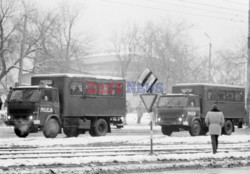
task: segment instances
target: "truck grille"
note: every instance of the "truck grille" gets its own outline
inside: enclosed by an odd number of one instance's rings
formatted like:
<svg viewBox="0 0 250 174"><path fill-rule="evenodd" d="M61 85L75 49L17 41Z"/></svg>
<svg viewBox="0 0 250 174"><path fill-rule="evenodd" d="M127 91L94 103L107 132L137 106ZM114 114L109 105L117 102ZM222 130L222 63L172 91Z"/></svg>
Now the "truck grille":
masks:
<svg viewBox="0 0 250 174"><path fill-rule="evenodd" d="M161 117L162 122L163 121L170 122L174 122L178 121L178 117L177 116L175 117L169 117L163 116L165 117Z"/></svg>
<svg viewBox="0 0 250 174"><path fill-rule="evenodd" d="M11 114L26 114L24 115L28 114L26 115L31 114L31 110L29 109L10 109L9 112Z"/></svg>

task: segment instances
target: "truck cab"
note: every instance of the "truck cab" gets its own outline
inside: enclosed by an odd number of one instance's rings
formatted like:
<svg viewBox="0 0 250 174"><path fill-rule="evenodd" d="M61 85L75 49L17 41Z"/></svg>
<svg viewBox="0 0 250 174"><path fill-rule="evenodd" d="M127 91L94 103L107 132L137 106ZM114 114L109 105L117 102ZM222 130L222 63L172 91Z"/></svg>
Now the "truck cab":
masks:
<svg viewBox="0 0 250 174"><path fill-rule="evenodd" d="M59 102L58 89L41 84L37 86L21 86L13 88L9 94L8 99L8 107L7 114L8 114L6 122L7 125L13 125L15 134L19 137L26 137L30 133L36 132L39 130L43 130L44 136L50 138L55 137L61 130L60 107Z"/></svg>
<svg viewBox="0 0 250 174"><path fill-rule="evenodd" d="M200 101L200 99L198 95L190 94L164 94L160 96L159 97L156 107L156 110L157 120L156 124L161 126L161 130L164 135L168 135L169 136L175 131L185 130L189 130L190 134L196 136L194 135L199 135L201 128L199 120L201 112Z"/></svg>

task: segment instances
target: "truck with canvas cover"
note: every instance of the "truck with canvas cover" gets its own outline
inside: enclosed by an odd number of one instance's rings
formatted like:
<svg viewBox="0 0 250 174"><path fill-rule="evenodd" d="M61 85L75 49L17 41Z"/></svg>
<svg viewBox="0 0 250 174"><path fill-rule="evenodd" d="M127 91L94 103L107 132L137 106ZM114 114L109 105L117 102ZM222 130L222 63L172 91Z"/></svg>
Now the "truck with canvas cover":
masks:
<svg viewBox="0 0 250 174"><path fill-rule="evenodd" d="M164 94L160 96L157 102L156 109L157 120L157 124L161 126L162 133L169 136L175 131L188 130L192 136L204 135L208 132L208 128L205 124L205 117L207 112L211 109L214 104L217 104L219 108L223 113L225 118L225 123L222 129L222 133L226 135L230 135L234 130L234 126L237 125L240 129L245 122L246 118L245 102L244 98L245 92L245 88L240 86L224 85L209 84L201 83L195 83L191 84L178 84L173 86L172 90L172 94Z"/></svg>
<svg viewBox="0 0 250 174"><path fill-rule="evenodd" d="M31 82L31 86L21 86L13 88L9 94L7 111L8 117L6 124L13 125L14 127L14 131L18 137L25 137L30 133L36 132L40 130L43 131L44 137L53 138L63 131L68 137L76 137L81 133L89 132L91 136L105 136L107 132L111 132L111 124L113 124L119 128L123 127L122 117L124 117L126 113L126 84L124 79L113 77L98 76L75 74L40 74L32 77Z"/></svg>

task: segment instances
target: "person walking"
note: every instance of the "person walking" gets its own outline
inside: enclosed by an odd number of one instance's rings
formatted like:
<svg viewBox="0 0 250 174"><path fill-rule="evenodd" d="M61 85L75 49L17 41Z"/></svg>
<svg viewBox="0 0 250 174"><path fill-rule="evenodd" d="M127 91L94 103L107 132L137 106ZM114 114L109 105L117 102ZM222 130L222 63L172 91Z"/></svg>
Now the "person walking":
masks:
<svg viewBox="0 0 250 174"><path fill-rule="evenodd" d="M218 139L219 135L221 135L222 128L224 125L224 117L223 113L219 110L217 105L215 104L210 111L207 112L205 119L205 123L207 126L209 130L209 133L211 137L212 148L213 150L213 154L217 153L218 145Z"/></svg>
<svg viewBox="0 0 250 174"><path fill-rule="evenodd" d="M3 102L2 103L1 95L0 97L0 110L1 110Z"/></svg>

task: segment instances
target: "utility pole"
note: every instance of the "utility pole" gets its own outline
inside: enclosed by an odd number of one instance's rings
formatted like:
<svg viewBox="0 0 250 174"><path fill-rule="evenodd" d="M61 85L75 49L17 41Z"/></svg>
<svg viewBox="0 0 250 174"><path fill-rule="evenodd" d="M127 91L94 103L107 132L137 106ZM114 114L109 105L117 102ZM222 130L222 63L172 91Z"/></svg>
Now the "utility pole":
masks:
<svg viewBox="0 0 250 174"><path fill-rule="evenodd" d="M212 78L211 77L211 63L212 55L211 50L212 52L212 46L211 39L207 33L204 33L205 35L209 40L209 50L208 65L208 80L210 83Z"/></svg>
<svg viewBox="0 0 250 174"><path fill-rule="evenodd" d="M24 23L23 34L22 32L23 36L21 45L20 60L19 74L18 79L18 85L21 85L22 81L22 75L23 67L23 63L24 51L26 39L26 33L27 17L27 13L25 12L26 14L24 16Z"/></svg>
<svg viewBox="0 0 250 174"><path fill-rule="evenodd" d="M250 0L249 0L249 4L248 17L248 52L247 67L247 87L246 92L247 90L246 94L247 92L247 103L248 119L248 127L250 127Z"/></svg>

